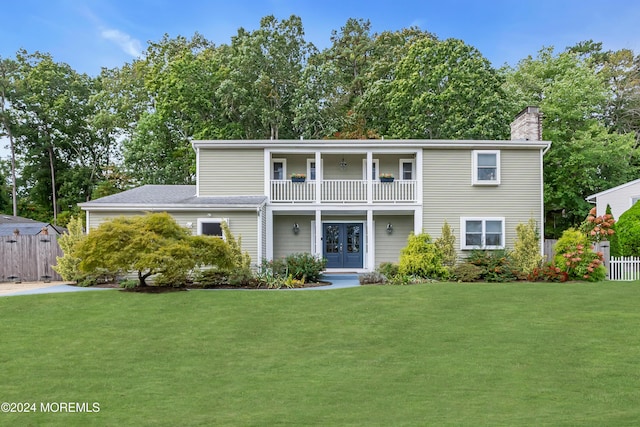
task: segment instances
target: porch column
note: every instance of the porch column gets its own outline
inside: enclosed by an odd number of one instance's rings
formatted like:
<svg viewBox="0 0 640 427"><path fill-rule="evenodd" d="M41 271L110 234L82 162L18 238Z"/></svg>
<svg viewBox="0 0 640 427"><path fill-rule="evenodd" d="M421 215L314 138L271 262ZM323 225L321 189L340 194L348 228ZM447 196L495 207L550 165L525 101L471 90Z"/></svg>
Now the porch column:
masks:
<svg viewBox="0 0 640 427"><path fill-rule="evenodd" d="M316 192L315 202L319 204L321 203L321 192L323 176L321 159L321 155L320 151L316 151L315 154L316 176L315 187L315 194Z"/></svg>
<svg viewBox="0 0 640 427"><path fill-rule="evenodd" d="M367 244L367 256L366 269L372 271L375 269L375 233L373 219L373 212L370 208L367 211L367 222L366 226ZM371 179L368 180L371 181Z"/></svg>
<svg viewBox="0 0 640 427"><path fill-rule="evenodd" d="M373 155L371 150L368 150L366 154L366 174L367 196L367 203L371 204L373 201L373 182L372 178L373 166Z"/></svg>
<svg viewBox="0 0 640 427"><path fill-rule="evenodd" d="M322 218L321 212L318 208L315 212L315 256L321 258L323 255L322 228L321 218Z"/></svg>
<svg viewBox="0 0 640 427"><path fill-rule="evenodd" d="M268 261L273 259L273 212L271 208L267 206L265 210L266 220L266 252L265 257ZM261 259L257 261L261 264Z"/></svg>

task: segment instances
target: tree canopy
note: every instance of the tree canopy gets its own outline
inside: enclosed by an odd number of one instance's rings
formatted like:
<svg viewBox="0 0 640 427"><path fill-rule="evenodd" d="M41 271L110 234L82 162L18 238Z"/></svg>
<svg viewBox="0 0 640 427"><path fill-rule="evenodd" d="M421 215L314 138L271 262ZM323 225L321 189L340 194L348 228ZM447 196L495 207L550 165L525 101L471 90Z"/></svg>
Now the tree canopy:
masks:
<svg viewBox="0 0 640 427"><path fill-rule="evenodd" d="M444 39L415 27L372 33L370 20L351 18L330 34L330 45L322 50L307 41L302 20L294 15L282 20L267 15L253 32L240 27L228 43L217 45L201 35L165 37L149 43L143 57L113 69L103 69L98 77L81 74L45 53L20 51L12 58L0 58L0 134L15 152L14 162L5 162L0 177L0 211L19 215L63 224L78 211L77 203L142 184L193 184L195 179L195 156L190 144L193 139L376 138L507 139L512 118L525 106L538 105L543 113L543 138L554 143L545 157L545 235L555 238L570 226L577 226L588 209L584 197L637 178L639 162L637 151L640 135L640 57L630 50L605 51L599 42L583 41L560 52L549 45L511 67L494 68L479 50L459 39Z"/></svg>

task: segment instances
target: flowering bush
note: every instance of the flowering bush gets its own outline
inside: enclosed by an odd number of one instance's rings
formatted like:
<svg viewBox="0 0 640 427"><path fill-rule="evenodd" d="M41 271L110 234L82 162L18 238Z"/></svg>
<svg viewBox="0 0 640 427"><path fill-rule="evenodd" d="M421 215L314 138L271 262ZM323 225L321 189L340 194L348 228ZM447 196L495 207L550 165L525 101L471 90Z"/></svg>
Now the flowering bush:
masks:
<svg viewBox="0 0 640 427"><path fill-rule="evenodd" d="M555 269L557 273L566 273L568 279L577 280L597 281L602 280L606 277L606 271L603 263L604 261L602 252L594 252L591 248L591 243L587 237L582 231L573 229L567 229L562 235L554 247L555 255L554 259Z"/></svg>
<svg viewBox="0 0 640 427"><path fill-rule="evenodd" d="M394 178L394 175L390 173L382 173L378 176L381 178L385 178L389 179L390 178Z"/></svg>
<svg viewBox="0 0 640 427"><path fill-rule="evenodd" d="M614 232L613 225L616 223L611 214L606 214L602 216L596 216L596 209L595 207L590 210L588 215L581 225L579 230L586 234L588 240L593 243L608 239Z"/></svg>

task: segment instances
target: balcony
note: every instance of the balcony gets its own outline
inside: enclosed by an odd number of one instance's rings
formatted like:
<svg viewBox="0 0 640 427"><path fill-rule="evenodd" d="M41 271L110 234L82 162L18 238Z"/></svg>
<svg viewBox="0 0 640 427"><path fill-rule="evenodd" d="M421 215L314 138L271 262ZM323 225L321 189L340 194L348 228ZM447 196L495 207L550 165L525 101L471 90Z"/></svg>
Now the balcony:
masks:
<svg viewBox="0 0 640 427"><path fill-rule="evenodd" d="M413 180L396 180L392 182L387 182L360 180L321 180L318 185L317 181L295 182L288 180L271 180L270 199L272 203L404 203L413 203L417 201L417 182ZM372 187L369 193L369 186Z"/></svg>

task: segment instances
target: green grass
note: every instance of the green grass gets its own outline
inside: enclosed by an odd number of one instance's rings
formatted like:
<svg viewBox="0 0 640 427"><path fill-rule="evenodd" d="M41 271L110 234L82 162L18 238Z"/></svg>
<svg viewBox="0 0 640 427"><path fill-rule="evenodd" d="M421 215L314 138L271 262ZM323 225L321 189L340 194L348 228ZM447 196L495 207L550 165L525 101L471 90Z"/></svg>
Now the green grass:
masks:
<svg viewBox="0 0 640 427"><path fill-rule="evenodd" d="M442 284L399 287L372 286L330 291L196 291L154 295L109 291L10 297L0 298L0 402L99 402L100 413L0 414L0 425L200 425L249 426L382 425L624 426L640 424L640 282L592 284Z"/></svg>

